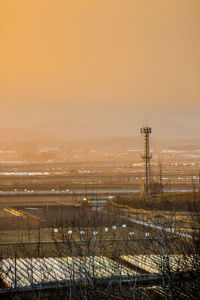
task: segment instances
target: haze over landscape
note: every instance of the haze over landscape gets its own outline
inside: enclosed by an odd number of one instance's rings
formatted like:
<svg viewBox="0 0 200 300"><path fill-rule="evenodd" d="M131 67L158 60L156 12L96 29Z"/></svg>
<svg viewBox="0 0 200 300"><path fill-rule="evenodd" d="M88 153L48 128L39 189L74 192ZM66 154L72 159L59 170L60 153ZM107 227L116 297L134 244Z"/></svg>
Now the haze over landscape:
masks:
<svg viewBox="0 0 200 300"><path fill-rule="evenodd" d="M200 299L200 72L200 0L0 0L0 254L0 298L6 300L86 299L109 300Z"/></svg>
<svg viewBox="0 0 200 300"><path fill-rule="evenodd" d="M0 0L0 7L0 82L1 116L0 120L1 134L0 140L9 139L83 139L103 137L127 137L139 135L139 128L148 122L153 128L154 137L168 139L199 139L200 85L200 2L196 0L187 1L183 0L155 1L136 0L84 1L75 0L71 1L11 0Z"/></svg>

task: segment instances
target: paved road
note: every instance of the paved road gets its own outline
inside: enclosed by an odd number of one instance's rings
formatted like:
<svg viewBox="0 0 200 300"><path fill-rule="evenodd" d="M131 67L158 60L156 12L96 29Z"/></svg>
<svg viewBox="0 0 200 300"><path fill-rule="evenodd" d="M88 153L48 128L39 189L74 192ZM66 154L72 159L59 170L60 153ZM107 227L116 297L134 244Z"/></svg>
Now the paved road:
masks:
<svg viewBox="0 0 200 300"><path fill-rule="evenodd" d="M74 189L76 190L71 190L67 191L63 190L59 191L34 191L30 190L26 191L0 191L0 196L43 196L41 195L50 196L58 196L63 195L67 196L80 195L86 196L87 195L109 195L130 194L137 194L141 191L138 189L101 189L97 190L91 189ZM164 191L168 193L170 192L174 193L183 192L191 192L194 190L190 189L174 189L170 190L166 190ZM199 189L195 190L198 191L198 190Z"/></svg>

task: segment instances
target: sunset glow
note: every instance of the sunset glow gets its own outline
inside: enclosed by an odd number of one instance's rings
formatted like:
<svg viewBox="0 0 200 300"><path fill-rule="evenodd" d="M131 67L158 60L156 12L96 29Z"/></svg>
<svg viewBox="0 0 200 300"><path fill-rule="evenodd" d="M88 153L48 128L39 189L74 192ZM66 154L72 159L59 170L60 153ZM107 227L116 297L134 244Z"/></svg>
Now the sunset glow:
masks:
<svg viewBox="0 0 200 300"><path fill-rule="evenodd" d="M192 131L192 137L198 137L200 101L200 2L196 0L171 0L167 1L151 0L129 0L125 1L113 0L90 1L42 0L0 0L0 41L1 45L0 70L1 127L31 126L44 121L68 121L83 122L98 122L103 123L102 128L112 134L117 122L120 126L125 126L124 135L136 134L138 126L147 121L156 126L154 134L161 135L161 126L168 137L172 129L184 126L186 138ZM180 130L175 129L177 136L181 134Z"/></svg>

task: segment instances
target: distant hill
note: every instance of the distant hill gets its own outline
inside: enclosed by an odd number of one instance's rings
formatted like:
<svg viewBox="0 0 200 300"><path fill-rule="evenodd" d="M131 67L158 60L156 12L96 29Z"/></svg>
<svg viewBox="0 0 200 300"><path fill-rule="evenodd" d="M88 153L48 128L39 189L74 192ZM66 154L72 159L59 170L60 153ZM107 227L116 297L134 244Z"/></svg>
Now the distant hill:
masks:
<svg viewBox="0 0 200 300"><path fill-rule="evenodd" d="M44 132L50 133L58 138L65 139L73 139L73 140L102 138L107 137L120 137L127 136L129 131L128 132L125 124L118 122L107 122L101 121L103 122L95 121L79 121L65 120L67 121L48 122L44 122L36 124L30 127L31 129L36 130L41 130Z"/></svg>
<svg viewBox="0 0 200 300"><path fill-rule="evenodd" d="M75 145L77 141L77 146L80 146L80 142L92 145L95 149L101 148L112 149L113 152L115 148L120 149L143 149L143 139L139 132L139 128L134 127L130 135L130 128L127 123L117 123L84 121L76 122L77 121L69 121L46 122L40 123L24 128L0 128L0 145L5 147L5 143L14 145L16 149L28 148L35 149L40 145L43 147L54 146L64 143ZM180 149L191 150L200 149L200 139L195 139L187 138L183 139L163 136L162 139L155 136L155 130L153 126L153 131L150 140L151 149Z"/></svg>
<svg viewBox="0 0 200 300"><path fill-rule="evenodd" d="M0 142L3 141L7 141L5 142L12 141L30 141L44 139L52 139L53 137L50 133L41 131L36 129L35 130L31 129L19 128L0 128Z"/></svg>
<svg viewBox="0 0 200 300"><path fill-rule="evenodd" d="M71 139L75 140L86 139L95 139L111 137L129 137L136 136L140 137L140 127L144 125L143 123L133 119L134 120L121 121L120 119L115 121L97 120L68 120L62 120L45 122L41 122L33 125L29 127L31 130L35 130L45 132L52 135L58 139ZM151 122L152 132L151 137L161 139L169 142L169 144L177 140L182 140L184 139L188 141L192 139L199 139L198 128L192 128L187 124L174 123L169 120L165 121L156 119Z"/></svg>

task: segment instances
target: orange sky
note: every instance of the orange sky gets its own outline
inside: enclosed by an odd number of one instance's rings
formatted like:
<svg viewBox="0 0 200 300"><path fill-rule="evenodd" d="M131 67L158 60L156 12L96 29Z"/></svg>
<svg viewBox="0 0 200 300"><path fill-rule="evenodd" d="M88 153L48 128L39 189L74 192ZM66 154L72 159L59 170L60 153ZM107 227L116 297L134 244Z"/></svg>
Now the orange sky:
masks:
<svg viewBox="0 0 200 300"><path fill-rule="evenodd" d="M164 131L167 123L183 125L195 131L195 136L198 136L200 108L200 0L194 0L70 0L0 0L0 117L0 126L21 126L48 120L68 119L73 120L99 120L123 122L133 122L133 126L130 130L137 132L138 128L133 128L148 119L154 126L160 126L161 120Z"/></svg>

